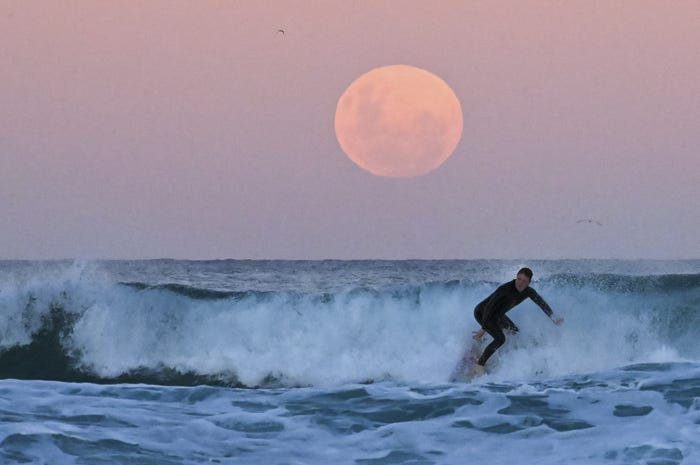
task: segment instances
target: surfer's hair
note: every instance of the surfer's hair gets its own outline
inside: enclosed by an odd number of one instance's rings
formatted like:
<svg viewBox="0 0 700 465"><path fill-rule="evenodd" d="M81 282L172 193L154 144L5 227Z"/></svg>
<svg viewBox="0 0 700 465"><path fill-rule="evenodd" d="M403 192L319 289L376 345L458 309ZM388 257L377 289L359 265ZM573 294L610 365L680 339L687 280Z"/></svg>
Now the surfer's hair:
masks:
<svg viewBox="0 0 700 465"><path fill-rule="evenodd" d="M528 277L528 279L532 280L533 273L531 269L526 267L522 267L518 272L517 275L523 274Z"/></svg>

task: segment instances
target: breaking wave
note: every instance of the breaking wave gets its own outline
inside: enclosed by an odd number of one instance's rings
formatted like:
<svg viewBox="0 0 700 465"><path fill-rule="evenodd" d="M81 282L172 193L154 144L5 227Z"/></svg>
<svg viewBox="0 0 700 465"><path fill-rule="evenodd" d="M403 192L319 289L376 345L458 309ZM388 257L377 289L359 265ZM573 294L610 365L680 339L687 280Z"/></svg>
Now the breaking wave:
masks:
<svg viewBox="0 0 700 465"><path fill-rule="evenodd" d="M0 378L38 379L108 383L129 382L185 385L208 384L245 387L327 385L384 380L403 382L445 382L476 326L471 309L500 283L494 281L446 280L376 289L356 285L331 292L237 290L231 291L176 283L116 282L108 276L93 274L77 266L54 273L0 281ZM700 274L629 275L584 273L562 273L549 276L533 284L566 323L561 327L553 326L534 304L528 301L508 314L521 328L494 357L494 376L514 378L591 372L637 363L700 360L700 347L696 341L700 326Z"/></svg>

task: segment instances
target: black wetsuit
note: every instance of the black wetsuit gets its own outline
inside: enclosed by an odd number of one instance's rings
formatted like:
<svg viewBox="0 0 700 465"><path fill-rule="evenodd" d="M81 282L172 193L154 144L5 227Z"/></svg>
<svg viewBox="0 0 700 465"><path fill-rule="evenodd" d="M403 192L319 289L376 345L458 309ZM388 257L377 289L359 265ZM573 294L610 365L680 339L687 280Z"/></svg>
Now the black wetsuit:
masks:
<svg viewBox="0 0 700 465"><path fill-rule="evenodd" d="M507 329L517 332L519 328L505 315L508 311L528 298L532 300L551 318L553 311L541 296L531 287L528 287L520 293L515 286L515 279L500 286L488 297L477 305L474 310L475 318L482 328L492 336L494 340L485 349L477 363L483 366L491 355L505 342L505 336L502 329Z"/></svg>

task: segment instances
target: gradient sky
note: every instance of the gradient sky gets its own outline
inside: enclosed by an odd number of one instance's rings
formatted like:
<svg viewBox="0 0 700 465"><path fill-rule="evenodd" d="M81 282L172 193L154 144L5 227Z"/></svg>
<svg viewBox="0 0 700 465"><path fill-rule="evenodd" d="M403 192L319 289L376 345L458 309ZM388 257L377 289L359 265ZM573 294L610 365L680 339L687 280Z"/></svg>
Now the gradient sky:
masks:
<svg viewBox="0 0 700 465"><path fill-rule="evenodd" d="M334 1L186 1L0 0L0 258L275 258L286 259L363 258L700 258L700 1L654 1ZM431 71L446 81L460 99L464 114L464 134L453 156L429 175L402 179L377 177L357 167L340 149L333 128L336 101L353 80L374 67L403 63ZM575 222L592 217L604 225Z"/></svg>

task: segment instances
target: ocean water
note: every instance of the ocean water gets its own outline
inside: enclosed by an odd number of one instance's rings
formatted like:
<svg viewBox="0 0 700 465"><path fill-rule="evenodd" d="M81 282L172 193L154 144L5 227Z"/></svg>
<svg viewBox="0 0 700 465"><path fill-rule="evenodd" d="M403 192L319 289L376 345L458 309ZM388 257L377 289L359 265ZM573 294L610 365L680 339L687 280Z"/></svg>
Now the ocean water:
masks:
<svg viewBox="0 0 700 465"><path fill-rule="evenodd" d="M190 261L154 260L54 262L0 261L0 463L73 464L514 464L700 464L700 260L655 261L575 260L543 261ZM489 373L468 383L447 382L477 326L472 317L473 307L524 265L534 268L533 286L566 322L557 328L530 300L510 311L509 316L520 328L488 363Z"/></svg>

